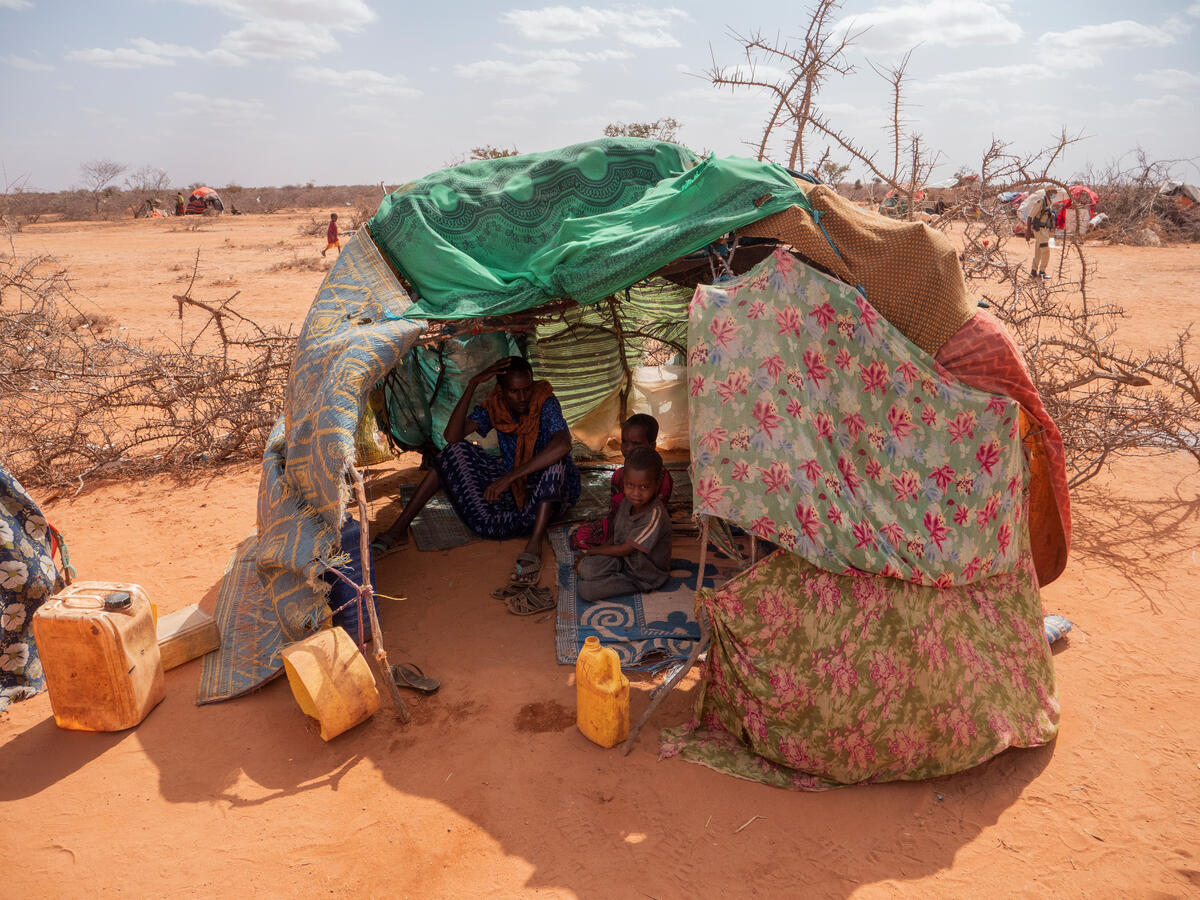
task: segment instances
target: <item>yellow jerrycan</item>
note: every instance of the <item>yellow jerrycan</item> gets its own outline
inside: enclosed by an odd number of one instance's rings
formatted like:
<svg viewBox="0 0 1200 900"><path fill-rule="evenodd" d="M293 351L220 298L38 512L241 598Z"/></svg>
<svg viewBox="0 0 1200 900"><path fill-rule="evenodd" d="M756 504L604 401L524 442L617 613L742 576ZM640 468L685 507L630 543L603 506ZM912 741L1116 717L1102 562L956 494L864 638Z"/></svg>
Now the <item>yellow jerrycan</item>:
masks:
<svg viewBox="0 0 1200 900"><path fill-rule="evenodd" d="M368 662L344 628L334 626L320 631L304 639L283 648L281 652L286 676L294 696L302 711L319 722L321 739L328 741L364 721L379 709L380 699L374 676Z"/></svg>
<svg viewBox="0 0 1200 900"><path fill-rule="evenodd" d="M55 721L59 728L88 731L119 731L138 725L165 694L164 676L151 607L145 591L136 584L120 582L79 581L50 598L33 616L33 630L44 671Z"/></svg>
<svg viewBox="0 0 1200 900"><path fill-rule="evenodd" d="M577 727L590 740L603 747L612 747L626 739L629 733L629 682L621 670L618 656L614 649L602 647L597 637L591 636L586 639L577 660L576 671L577 703Z"/></svg>

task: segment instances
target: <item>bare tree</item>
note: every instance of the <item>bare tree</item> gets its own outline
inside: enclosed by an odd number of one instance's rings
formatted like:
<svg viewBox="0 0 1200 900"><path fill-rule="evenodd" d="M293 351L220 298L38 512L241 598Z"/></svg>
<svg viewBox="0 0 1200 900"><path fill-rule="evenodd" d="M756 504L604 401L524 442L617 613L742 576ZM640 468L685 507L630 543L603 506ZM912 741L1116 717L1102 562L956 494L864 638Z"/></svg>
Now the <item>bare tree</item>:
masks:
<svg viewBox="0 0 1200 900"><path fill-rule="evenodd" d="M605 137L634 137L651 139L660 141L678 143L677 136L680 124L677 120L671 117L665 117L649 122L632 122L628 123L620 122L611 123L605 127L604 132Z"/></svg>
<svg viewBox="0 0 1200 900"><path fill-rule="evenodd" d="M127 167L110 159L104 158L81 163L80 169L85 189L92 195L95 213L98 214L103 196L112 186L114 181L126 171Z"/></svg>
<svg viewBox="0 0 1200 900"><path fill-rule="evenodd" d="M760 31L744 35L730 29L730 35L742 46L746 61L745 67L719 66L715 60L706 74L714 85L735 91L741 88L765 92L770 96L772 105L760 139L751 145L760 161L768 158L771 141L780 131L788 139L787 167L807 169L806 134L817 121L817 98L824 83L832 74L849 75L855 68L846 60L845 51L860 33L836 35L834 14L841 6L840 0L820 0L811 12L806 31L798 46L766 38ZM785 67L785 74L775 79L759 74L759 65Z"/></svg>
<svg viewBox="0 0 1200 900"><path fill-rule="evenodd" d="M509 157L519 155L519 152L515 145L511 149L498 147L488 144L471 148L468 159L471 161L488 160Z"/></svg>
<svg viewBox="0 0 1200 900"><path fill-rule="evenodd" d="M147 164L127 176L124 181L132 214L136 217L145 213L148 203L155 203L160 199L160 195L170 187L170 179L165 169Z"/></svg>

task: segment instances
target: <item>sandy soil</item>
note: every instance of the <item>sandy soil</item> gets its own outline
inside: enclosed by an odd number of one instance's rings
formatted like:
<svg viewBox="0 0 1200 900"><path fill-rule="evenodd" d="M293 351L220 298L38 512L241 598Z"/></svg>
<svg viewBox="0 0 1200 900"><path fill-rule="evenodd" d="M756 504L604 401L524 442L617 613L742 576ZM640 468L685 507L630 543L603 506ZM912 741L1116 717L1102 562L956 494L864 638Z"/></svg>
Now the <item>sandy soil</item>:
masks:
<svg viewBox="0 0 1200 900"><path fill-rule="evenodd" d="M199 708L193 702L200 666L197 661L167 673L167 698L138 728L119 734L74 734L56 729L45 694L0 716L0 832L8 864L3 893L10 896L209 895L235 887L251 895L511 896L648 897L722 896L1178 896L1200 893L1200 622L1192 611L1200 578L1200 476L1180 457L1125 460L1075 496L1077 542L1066 574L1044 590L1045 606L1077 622L1055 654L1063 712L1060 736L1051 747L1006 753L968 773L933 781L796 794L739 781L681 761L656 759L657 730L683 721L694 695L694 676L670 697L629 758L591 745L573 728L573 669L554 664L552 620L509 616L487 593L502 580L519 544L479 543L447 553L402 552L379 564L379 588L406 600L384 603L381 612L392 657L413 660L444 683L435 697L408 697L413 722L405 728L387 711L325 745L280 680L242 700ZM271 269L282 259L316 259L324 240L297 234L309 214L210 219L194 232L167 221L28 229L15 237L17 252L57 255L95 307L141 338L179 333L173 300L200 247L202 276L193 295L215 300L241 289L242 308L265 322L299 325L323 274L314 268ZM45 500L46 514L67 534L80 577L141 582L164 613L198 601L211 609L225 562L253 525L258 466L247 463L179 484L165 478L88 487L77 496ZM1194 292L1200 248L1097 248L1093 297L1127 305L1129 342L1153 345L1200 316ZM633 715L646 707L650 680L634 683ZM395 506L377 496L374 512L389 522Z"/></svg>

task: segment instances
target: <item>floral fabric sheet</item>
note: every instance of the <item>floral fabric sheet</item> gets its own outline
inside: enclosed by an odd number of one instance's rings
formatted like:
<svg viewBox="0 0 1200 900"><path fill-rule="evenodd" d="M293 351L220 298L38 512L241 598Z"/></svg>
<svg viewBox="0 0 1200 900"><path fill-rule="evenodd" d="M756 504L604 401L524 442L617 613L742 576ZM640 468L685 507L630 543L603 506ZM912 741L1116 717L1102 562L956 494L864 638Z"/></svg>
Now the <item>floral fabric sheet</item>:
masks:
<svg viewBox="0 0 1200 900"><path fill-rule="evenodd" d="M1008 748L1038 746L1055 738L1059 714L1051 652L1042 629L1042 609L1028 544L1022 537L1011 569L968 585L936 588L878 576L833 574L780 550L715 591L701 591L698 596L711 623L712 639L692 720L682 728L663 731L662 751L725 773L785 788L816 790L862 782L923 779L966 770Z"/></svg>
<svg viewBox="0 0 1200 900"><path fill-rule="evenodd" d="M1015 537L1024 524L1027 471L1019 435L1018 403L1004 396L987 394L960 383L880 316L856 289L827 278L780 249L739 279L697 288L689 315L689 371L691 438L696 512L727 519L831 572L867 572L934 586L969 584L1014 567Z"/></svg>
<svg viewBox="0 0 1200 900"><path fill-rule="evenodd" d="M44 674L33 638L32 617L37 608L63 585L51 556L50 531L46 519L15 477L0 467L0 711L13 702L31 697L44 688Z"/></svg>

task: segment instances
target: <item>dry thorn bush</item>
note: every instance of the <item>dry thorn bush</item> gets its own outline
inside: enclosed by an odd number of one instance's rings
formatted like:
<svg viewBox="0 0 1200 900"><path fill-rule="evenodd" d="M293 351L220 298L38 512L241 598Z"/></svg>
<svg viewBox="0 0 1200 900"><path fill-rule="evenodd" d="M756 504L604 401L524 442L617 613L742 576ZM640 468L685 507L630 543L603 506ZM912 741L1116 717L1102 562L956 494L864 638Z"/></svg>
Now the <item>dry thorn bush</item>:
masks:
<svg viewBox="0 0 1200 900"><path fill-rule="evenodd" d="M181 321L180 337L164 348L117 339L78 327L80 317L88 319L72 302L73 293L66 273L48 256L0 259L0 464L30 485L77 485L99 477L142 475L161 472L180 474L228 461L259 458L282 406L295 340L294 334L260 327L231 307L236 295L212 303L192 297L199 254L187 290L175 297Z"/></svg>

